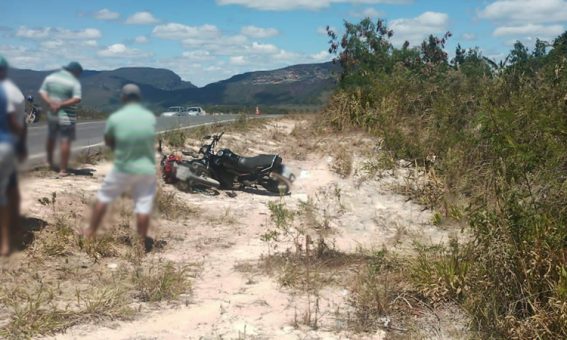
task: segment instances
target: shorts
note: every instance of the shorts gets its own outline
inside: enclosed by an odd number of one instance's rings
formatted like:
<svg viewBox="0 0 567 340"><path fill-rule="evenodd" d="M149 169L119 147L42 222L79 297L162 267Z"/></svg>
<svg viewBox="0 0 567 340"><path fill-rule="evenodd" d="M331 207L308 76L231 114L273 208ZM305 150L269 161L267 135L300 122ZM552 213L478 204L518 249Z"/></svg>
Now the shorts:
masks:
<svg viewBox="0 0 567 340"><path fill-rule="evenodd" d="M68 125L61 125L58 121L54 121L50 120L48 123L48 138L51 140L61 139L62 140L74 141L76 138L76 124L72 123Z"/></svg>
<svg viewBox="0 0 567 340"><path fill-rule="evenodd" d="M126 192L131 192L135 205L135 212L138 214L150 214L153 208L153 205L157 189L157 180L155 175L139 175L123 173L113 170L106 176L106 177L100 190L97 195L98 200L102 203L108 204L112 202L121 195Z"/></svg>
<svg viewBox="0 0 567 340"><path fill-rule="evenodd" d="M8 202L7 194L7 190L10 183L10 178L15 171L16 167L16 159L12 144L10 143L0 143L0 206L6 206Z"/></svg>

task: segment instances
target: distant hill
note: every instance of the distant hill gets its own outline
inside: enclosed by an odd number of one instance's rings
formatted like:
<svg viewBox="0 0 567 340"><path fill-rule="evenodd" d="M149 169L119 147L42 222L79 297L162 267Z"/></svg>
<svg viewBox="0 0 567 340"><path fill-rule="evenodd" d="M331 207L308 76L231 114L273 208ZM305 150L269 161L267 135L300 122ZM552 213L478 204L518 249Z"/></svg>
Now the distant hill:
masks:
<svg viewBox="0 0 567 340"><path fill-rule="evenodd" d="M307 105L313 105L322 104L326 97L336 86L336 74L339 68L330 62L323 64L316 64L298 65L272 71L266 71L252 72L238 75L226 80L208 85L201 89L202 94L201 101L213 103L220 100L222 104L243 104L284 105L288 104ZM219 99L218 95L222 95Z"/></svg>
<svg viewBox="0 0 567 340"><path fill-rule="evenodd" d="M111 71L85 71L81 79L83 86L83 106L99 110L113 110L119 103L118 92L124 84L132 82L140 85L147 101L157 110L171 106L180 105L253 105L274 106L321 105L336 86L336 76L339 67L331 63L298 65L272 71L263 71L246 73L200 88L187 81L183 81L179 76L170 70L149 68L122 68ZM26 95L36 96L42 81L51 72L13 69L10 75Z"/></svg>
<svg viewBox="0 0 567 340"><path fill-rule="evenodd" d="M121 68L113 71L85 71L81 77L84 96L83 101L83 105L93 108L102 110L106 109L110 106L115 106L118 101L118 96L120 89L124 84L133 82L152 91L164 92L191 89L197 88L189 82L184 81L176 74L170 70L149 68ZM10 74L10 76L22 90L26 96L31 95L37 98L37 92L43 80L51 71L37 71L13 69Z"/></svg>

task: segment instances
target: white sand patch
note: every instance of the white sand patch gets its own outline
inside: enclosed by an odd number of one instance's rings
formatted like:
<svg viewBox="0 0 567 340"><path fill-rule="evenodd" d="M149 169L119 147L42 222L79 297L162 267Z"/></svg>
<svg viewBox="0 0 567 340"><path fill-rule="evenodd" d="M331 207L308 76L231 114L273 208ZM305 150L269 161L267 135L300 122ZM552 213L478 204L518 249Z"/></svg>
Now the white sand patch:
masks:
<svg viewBox="0 0 567 340"><path fill-rule="evenodd" d="M259 238L268 230L270 223L269 202L279 202L281 198L238 191L234 199L222 192L217 196L178 192L177 197L202 211L202 215L186 224L156 221L153 232L167 239L164 235L173 235L177 238L170 241L160 257L180 263L199 263L202 270L193 283L193 293L187 304L162 305L131 322L111 322L76 326L52 338L59 339L281 339L383 339L387 334L383 331L372 334L352 334L341 320L335 317L336 310L345 310L349 292L342 287L328 287L318 293L318 328L314 329L297 323L312 306L314 297L281 288L274 279L257 272L242 272L237 269L239 264L250 263L254 266L270 250ZM398 180L393 177L367 180L361 184L351 177L344 179L330 170L333 159L326 155L310 155L303 160L283 159L297 176L292 195L282 199L292 208L311 199L320 210L320 214L329 218L329 223L335 232L332 237L337 249L349 253L361 247L367 249L394 248L400 251L411 251L412 242L435 243L448 240L455 228L440 229L431 224L433 213L389 190L388 185ZM46 208L36 201L42 197L49 197L53 191L59 196L71 192L81 192L87 200L92 200L110 166L105 164L96 166L93 178L74 177L63 179L44 178L27 180L24 184L24 212L29 215L43 215ZM285 142L269 140L273 134L288 135L294 130L295 121L285 120L245 136L233 133L227 135L222 144L229 147L231 142L239 142L248 149L247 154L281 152ZM177 191L171 186L165 190Z"/></svg>

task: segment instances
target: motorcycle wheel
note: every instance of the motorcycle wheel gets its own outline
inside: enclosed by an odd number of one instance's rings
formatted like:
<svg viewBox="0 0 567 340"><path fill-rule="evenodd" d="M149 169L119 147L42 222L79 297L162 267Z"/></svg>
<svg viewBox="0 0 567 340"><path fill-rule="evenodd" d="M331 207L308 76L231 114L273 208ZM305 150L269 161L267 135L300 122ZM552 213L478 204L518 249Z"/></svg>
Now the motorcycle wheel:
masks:
<svg viewBox="0 0 567 340"><path fill-rule="evenodd" d="M219 188L221 183L209 177L209 172L207 168L203 164L197 163L192 163L191 166L191 171L194 176L191 176L191 179L189 179L189 185L192 186L199 186L199 185L207 187Z"/></svg>

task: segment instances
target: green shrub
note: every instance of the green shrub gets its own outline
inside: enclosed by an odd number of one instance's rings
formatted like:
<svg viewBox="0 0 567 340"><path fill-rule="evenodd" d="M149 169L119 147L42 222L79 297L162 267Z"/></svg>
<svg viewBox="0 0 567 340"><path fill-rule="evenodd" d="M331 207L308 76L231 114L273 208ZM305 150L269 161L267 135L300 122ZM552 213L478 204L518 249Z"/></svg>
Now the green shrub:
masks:
<svg viewBox="0 0 567 340"><path fill-rule="evenodd" d="M385 149L396 159L404 159L423 167L434 170L442 190L429 202L448 216L454 216L469 222L472 239L469 243L435 251L423 251L413 272L417 286L431 298L456 299L471 313L478 328L494 336L509 338L567 338L567 258L564 253L567 242L567 178L565 174L567 156L567 32L556 39L548 52L545 43L538 41L532 53L518 41L505 63L498 64L483 57L477 49L465 51L459 46L454 60L450 61L443 49L449 34L439 39L431 37L419 47L413 48L406 44L398 50L388 42L392 34L380 20L376 25L366 19L357 25L346 23L343 38L331 33L331 46L343 68L341 88L334 96L324 114L326 124L337 129L361 128L383 138Z"/></svg>

